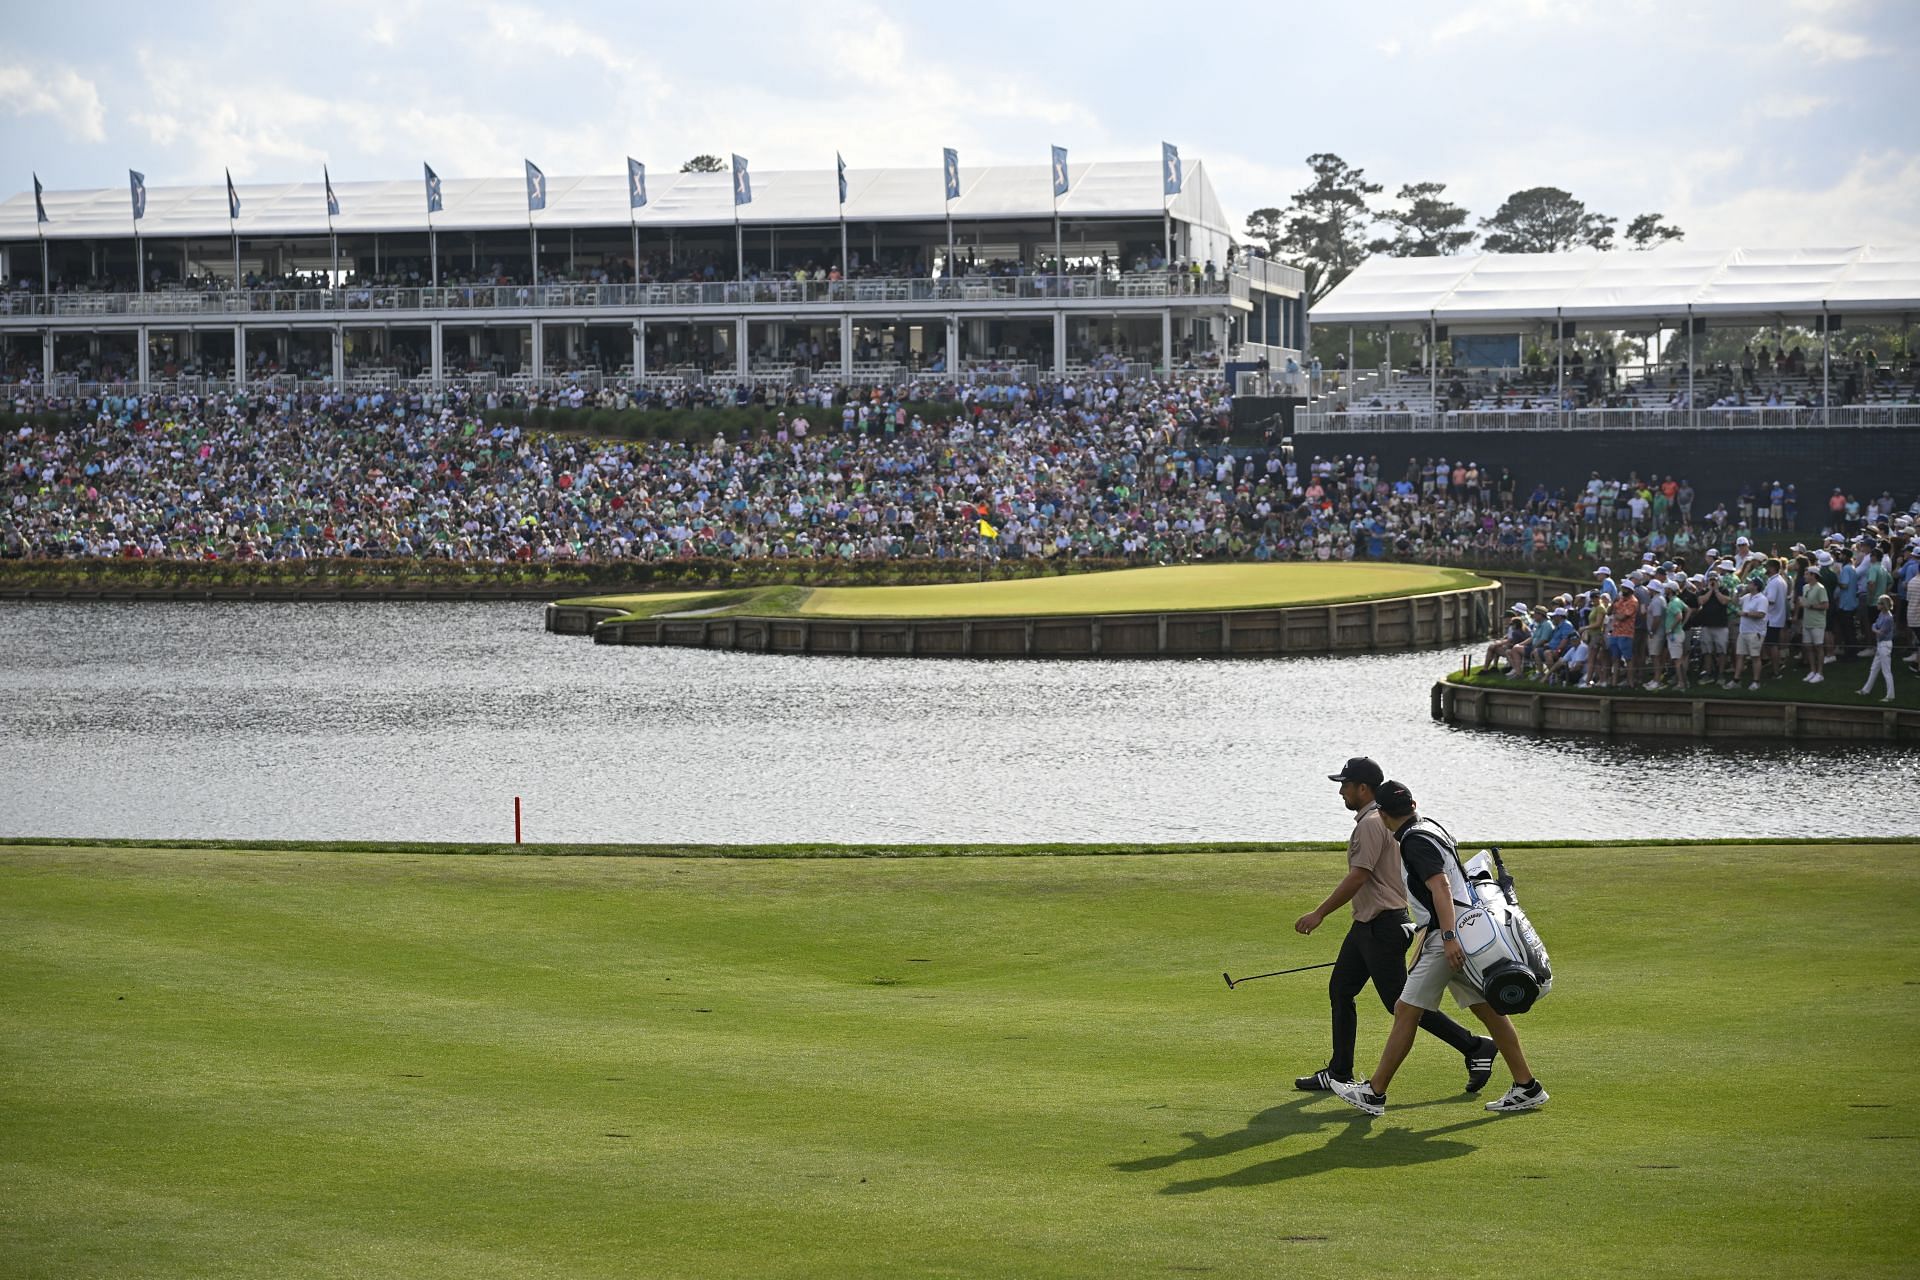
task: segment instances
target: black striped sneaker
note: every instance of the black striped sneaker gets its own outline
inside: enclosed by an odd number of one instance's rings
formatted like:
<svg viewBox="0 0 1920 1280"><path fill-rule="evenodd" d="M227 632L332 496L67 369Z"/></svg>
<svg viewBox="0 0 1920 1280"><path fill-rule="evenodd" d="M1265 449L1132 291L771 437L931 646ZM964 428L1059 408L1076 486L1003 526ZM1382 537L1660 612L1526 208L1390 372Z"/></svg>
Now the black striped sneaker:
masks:
<svg viewBox="0 0 1920 1280"><path fill-rule="evenodd" d="M1309 1092L1331 1092L1336 1081L1344 1082L1344 1078L1332 1075L1329 1069L1322 1069L1310 1075L1296 1078L1294 1085L1295 1090Z"/></svg>
<svg viewBox="0 0 1920 1280"><path fill-rule="evenodd" d="M1486 1085L1491 1076L1498 1047L1491 1038L1476 1037L1472 1041L1469 1049L1465 1055L1467 1070L1466 1092L1471 1093L1477 1092Z"/></svg>

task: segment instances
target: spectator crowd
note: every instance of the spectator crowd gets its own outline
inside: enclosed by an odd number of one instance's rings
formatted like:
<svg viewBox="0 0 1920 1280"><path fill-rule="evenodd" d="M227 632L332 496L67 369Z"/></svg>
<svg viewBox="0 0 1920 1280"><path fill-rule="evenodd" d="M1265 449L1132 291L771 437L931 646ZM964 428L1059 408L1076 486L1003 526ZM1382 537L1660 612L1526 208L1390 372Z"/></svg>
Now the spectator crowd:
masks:
<svg viewBox="0 0 1920 1280"><path fill-rule="evenodd" d="M767 405L770 428L702 441L611 441L533 432L515 422L524 407L595 407L563 392L531 406L455 393L294 394L13 405L30 412L0 438L0 556L275 561L424 557L467 562L1034 557L1162 562L1212 558L1522 564L1557 572L1576 562L1605 567L1594 590L1518 616L1495 661L1585 684L1752 680L1763 662L1777 675L1796 652L1823 679L1817 660L1866 645L1877 634L1880 596L1892 599L1893 628L1910 641L1920 610L1914 579L1920 540L1914 495L1834 496L1823 505L1828 532L1818 545L1758 549L1765 535L1782 544L1800 516L1794 485L1763 481L1708 509L1686 477L1594 474L1582 488L1554 490L1472 462L1414 458L1392 476L1377 457L1299 457L1283 447L1223 444L1229 402L1217 378L1130 379L1108 375L1055 383L794 388ZM1760 654L1738 640L1744 590L1756 578L1769 594Z"/></svg>

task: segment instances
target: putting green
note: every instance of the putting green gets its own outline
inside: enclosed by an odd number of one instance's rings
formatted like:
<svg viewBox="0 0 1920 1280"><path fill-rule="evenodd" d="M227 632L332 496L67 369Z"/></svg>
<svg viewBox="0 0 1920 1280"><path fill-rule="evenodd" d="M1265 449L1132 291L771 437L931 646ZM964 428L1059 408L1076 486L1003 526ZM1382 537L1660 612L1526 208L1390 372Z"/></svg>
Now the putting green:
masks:
<svg viewBox="0 0 1920 1280"><path fill-rule="evenodd" d="M1289 1085L1326 1055L1325 975L1307 972L1227 990L1219 976L1330 960L1343 923L1302 940L1290 926L1344 870L1339 852L829 861L531 857L10 847L0 856L0 1274L79 1276L852 1276L1433 1275L1437 1249L1510 1262L1534 1277L1676 1275L1910 1276L1920 1028L1919 845L1512 850L1508 861L1556 959L1557 989L1518 1025L1553 1102L1526 1116L1492 1116L1460 1091L1460 1059L1423 1038L1377 1121ZM1362 1061L1377 1055L1387 1018L1368 992L1360 1004Z"/></svg>
<svg viewBox="0 0 1920 1280"><path fill-rule="evenodd" d="M1002 616L1151 612L1278 607L1373 599L1482 585L1485 581L1463 571L1401 564L1269 564L1229 563L1145 568L1047 578L892 587L822 588L814 590L799 607L802 614L844 617L913 617Z"/></svg>
<svg viewBox="0 0 1920 1280"><path fill-rule="evenodd" d="M747 590L589 597L562 602L628 609L628 618L720 607L727 613L757 616L801 615L846 618L909 618L1043 616L1263 608L1361 601L1482 586L1488 581L1464 570L1399 564L1265 564L1238 562L1131 569L1026 579L902 586L835 588L773 587Z"/></svg>

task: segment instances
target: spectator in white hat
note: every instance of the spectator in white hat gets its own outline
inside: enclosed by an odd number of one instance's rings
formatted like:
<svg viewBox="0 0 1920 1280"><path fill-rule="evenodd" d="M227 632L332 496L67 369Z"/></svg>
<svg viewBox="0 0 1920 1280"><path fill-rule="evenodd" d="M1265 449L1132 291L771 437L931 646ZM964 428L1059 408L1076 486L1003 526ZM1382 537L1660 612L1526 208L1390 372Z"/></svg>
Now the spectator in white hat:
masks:
<svg viewBox="0 0 1920 1280"><path fill-rule="evenodd" d="M1830 595L1821 580L1818 565L1805 569L1801 591L1801 636L1803 653L1809 669L1803 679L1805 683L1818 684L1824 682L1825 639Z"/></svg>

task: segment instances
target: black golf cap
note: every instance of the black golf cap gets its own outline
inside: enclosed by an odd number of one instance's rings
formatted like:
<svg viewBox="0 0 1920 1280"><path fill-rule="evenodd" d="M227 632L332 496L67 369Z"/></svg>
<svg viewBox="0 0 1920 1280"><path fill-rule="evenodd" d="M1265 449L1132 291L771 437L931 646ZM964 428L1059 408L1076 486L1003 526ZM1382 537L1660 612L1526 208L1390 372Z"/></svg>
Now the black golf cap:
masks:
<svg viewBox="0 0 1920 1280"><path fill-rule="evenodd" d="M1341 771L1329 776L1329 780L1340 782L1354 782L1377 789L1385 779L1384 771L1371 757L1355 757L1347 760Z"/></svg>
<svg viewBox="0 0 1920 1280"><path fill-rule="evenodd" d="M1375 799L1382 812L1388 816L1397 818L1407 816L1413 812L1415 805L1413 794L1405 784L1398 781L1386 781L1375 789Z"/></svg>

